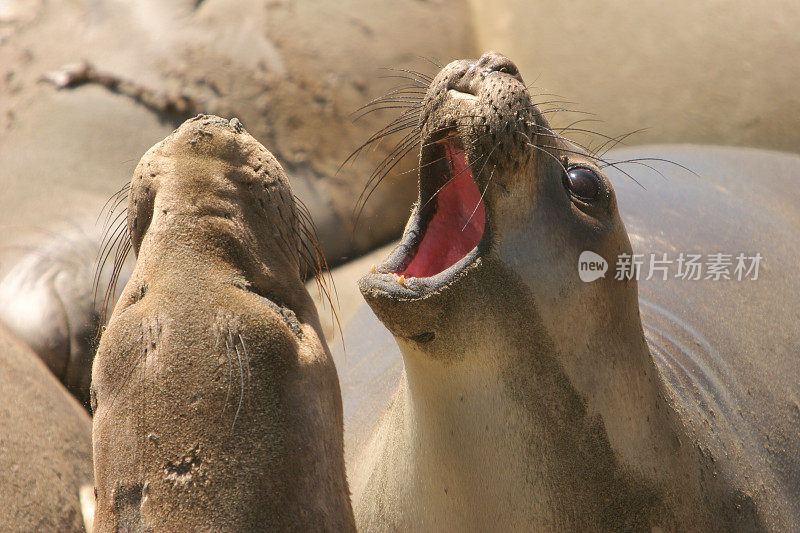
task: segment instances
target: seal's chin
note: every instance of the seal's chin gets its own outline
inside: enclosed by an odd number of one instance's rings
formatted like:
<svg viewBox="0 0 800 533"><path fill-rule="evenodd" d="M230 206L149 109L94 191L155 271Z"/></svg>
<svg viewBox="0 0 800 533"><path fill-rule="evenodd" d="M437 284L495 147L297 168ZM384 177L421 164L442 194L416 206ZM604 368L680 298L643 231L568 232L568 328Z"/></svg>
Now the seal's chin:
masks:
<svg viewBox="0 0 800 533"><path fill-rule="evenodd" d="M373 280L385 290L392 284L407 297L412 295L421 296L447 285L463 269L477 260L485 230L486 216L483 198L468 164L465 152L456 136L449 133L438 141L423 143L419 201L415 207L400 243L385 261L372 274Z"/></svg>

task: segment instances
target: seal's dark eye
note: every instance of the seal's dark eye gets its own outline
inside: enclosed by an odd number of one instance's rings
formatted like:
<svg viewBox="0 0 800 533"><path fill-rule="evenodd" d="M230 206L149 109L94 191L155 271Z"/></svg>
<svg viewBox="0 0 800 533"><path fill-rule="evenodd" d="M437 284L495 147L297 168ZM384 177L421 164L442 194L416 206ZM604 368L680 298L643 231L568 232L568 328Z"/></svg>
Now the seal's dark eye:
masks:
<svg viewBox="0 0 800 533"><path fill-rule="evenodd" d="M571 194L582 200L589 201L596 200L600 195L602 189L601 182L601 178L592 170L587 167L576 166L568 169L564 179L564 185Z"/></svg>

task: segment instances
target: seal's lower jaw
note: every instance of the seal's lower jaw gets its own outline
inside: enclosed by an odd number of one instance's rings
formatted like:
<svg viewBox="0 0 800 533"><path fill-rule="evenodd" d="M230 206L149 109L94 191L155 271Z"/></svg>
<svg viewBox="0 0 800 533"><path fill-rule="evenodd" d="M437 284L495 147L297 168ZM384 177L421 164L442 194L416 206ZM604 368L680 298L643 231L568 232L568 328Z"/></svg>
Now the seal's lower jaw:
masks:
<svg viewBox="0 0 800 533"><path fill-rule="evenodd" d="M370 287L388 295L407 299L424 297L447 286L479 259L483 244L486 225L486 214L482 195L474 179L472 169L468 166L465 152L455 135L447 135L437 142L423 143L419 202L414 209L401 242L383 263L362 280L362 286Z"/></svg>

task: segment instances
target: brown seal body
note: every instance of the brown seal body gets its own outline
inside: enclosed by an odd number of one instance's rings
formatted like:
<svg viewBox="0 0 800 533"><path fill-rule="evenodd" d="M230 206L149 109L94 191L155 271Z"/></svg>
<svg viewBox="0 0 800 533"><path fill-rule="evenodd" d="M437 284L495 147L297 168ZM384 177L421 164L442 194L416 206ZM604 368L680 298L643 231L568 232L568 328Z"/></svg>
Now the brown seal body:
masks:
<svg viewBox="0 0 800 533"><path fill-rule="evenodd" d="M351 471L357 524L367 530L689 530L713 531L794 530L800 522L798 382L798 278L794 263L799 249L789 237L798 223L796 157L766 158L751 153L752 166L781 174L761 181L710 150L700 176L678 181L682 189L658 186L659 196L627 210L623 225L617 196L606 174L614 172L608 160L569 141L548 125L511 61L492 51L477 61L456 61L440 71L419 103L420 193L401 242L387 260L359 282L366 301L394 337L402 355L402 369L395 381L391 359L379 354L386 346L362 318L354 323L367 359L351 348L348 357L354 369L375 368L372 376L345 377L342 390L363 390L374 401L376 391L396 382L396 390L368 442L348 441L361 449ZM637 280L613 275L617 258L632 254L631 240L656 252L693 252L700 243L709 252L759 251L774 263L757 282L707 282L658 288L644 281L641 305ZM579 275L579 258L588 250L610 263L608 275L584 282ZM368 425L369 415L347 405L346 410ZM737 295L747 303L731 306ZM739 320L733 309L750 314ZM624 198L634 198L627 184Z"/></svg>
<svg viewBox="0 0 800 533"><path fill-rule="evenodd" d="M82 532L83 526L79 496L80 487L92 484L91 441L91 421L88 415L51 374L40 359L22 342L4 327L0 325L0 531L49 531Z"/></svg>
<svg viewBox="0 0 800 533"><path fill-rule="evenodd" d="M121 529L230 530L353 530L353 521L343 463L341 402L335 368L321 335L316 310L300 279L298 216L289 184L276 159L235 122L202 115L186 123L143 156L131 183L127 222L137 263L102 337L93 368L92 397L95 412L93 434L97 499L96 524L99 531Z"/></svg>

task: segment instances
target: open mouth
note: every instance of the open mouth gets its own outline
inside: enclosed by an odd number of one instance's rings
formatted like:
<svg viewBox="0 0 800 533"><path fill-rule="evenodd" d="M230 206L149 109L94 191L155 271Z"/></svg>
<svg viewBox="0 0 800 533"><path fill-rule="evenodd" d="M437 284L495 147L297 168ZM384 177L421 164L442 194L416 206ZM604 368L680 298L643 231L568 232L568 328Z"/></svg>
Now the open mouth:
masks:
<svg viewBox="0 0 800 533"><path fill-rule="evenodd" d="M394 274L402 281L412 281L408 278L430 278L448 270L468 256L476 255L475 250L483 238L485 226L485 208L482 196L467 160L466 153L456 135L448 134L438 141L424 144L420 174L420 190L419 201L400 244L378 271Z"/></svg>

